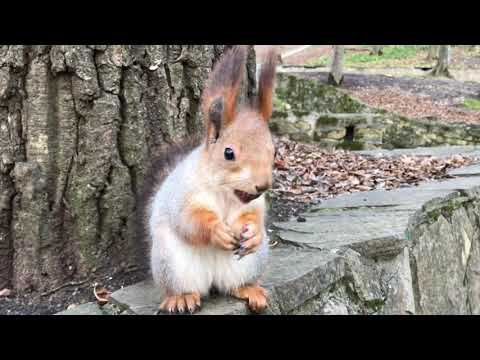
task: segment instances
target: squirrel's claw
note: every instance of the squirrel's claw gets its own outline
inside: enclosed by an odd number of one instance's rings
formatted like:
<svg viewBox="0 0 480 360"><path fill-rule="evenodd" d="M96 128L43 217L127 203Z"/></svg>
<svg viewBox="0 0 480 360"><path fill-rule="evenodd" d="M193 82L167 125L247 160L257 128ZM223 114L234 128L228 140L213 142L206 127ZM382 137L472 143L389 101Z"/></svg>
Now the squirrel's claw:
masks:
<svg viewBox="0 0 480 360"><path fill-rule="evenodd" d="M167 297L160 305L159 309L156 313L156 315L161 313L176 314L183 314L188 311L191 314L200 309L201 302L200 298L200 294L196 293L189 293L191 294L186 294Z"/></svg>
<svg viewBox="0 0 480 360"><path fill-rule="evenodd" d="M248 238L244 237L241 242L240 248L235 251L234 255L238 256L237 260L241 260L244 257L250 254L255 252L259 247L261 243L262 239L262 235L260 234L253 234Z"/></svg>

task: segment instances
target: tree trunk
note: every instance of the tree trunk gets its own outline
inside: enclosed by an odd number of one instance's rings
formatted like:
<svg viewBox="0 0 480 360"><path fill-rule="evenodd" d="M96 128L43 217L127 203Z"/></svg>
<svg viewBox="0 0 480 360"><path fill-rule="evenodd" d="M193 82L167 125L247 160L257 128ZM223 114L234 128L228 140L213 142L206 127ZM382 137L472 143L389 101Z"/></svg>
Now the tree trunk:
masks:
<svg viewBox="0 0 480 360"><path fill-rule="evenodd" d="M144 244L135 234L136 195L152 158L166 144L203 130L199 104L202 89L212 65L225 49L222 45L98 46L2 46L0 50L0 289L11 286L18 291L35 290L43 291L68 281L89 279L146 264ZM255 92L255 54L251 46L245 83L247 97Z"/></svg>
<svg viewBox="0 0 480 360"><path fill-rule="evenodd" d="M450 60L450 49L449 45L441 45L439 48L439 54L437 63L431 73L432 76L441 76L452 77L448 69Z"/></svg>
<svg viewBox="0 0 480 360"><path fill-rule="evenodd" d="M344 49L345 45L336 45L334 47L333 62L332 60L331 70L328 79L328 83L335 86L340 86L343 81L344 76L343 73L343 67Z"/></svg>
<svg viewBox="0 0 480 360"><path fill-rule="evenodd" d="M373 45L372 48L372 50L370 54L373 55L379 56L383 55L383 51L382 50L383 46L379 45Z"/></svg>
<svg viewBox="0 0 480 360"><path fill-rule="evenodd" d="M438 55L438 46L434 45L430 45L429 47L427 56L426 61L433 61L433 60L438 58L437 53Z"/></svg>

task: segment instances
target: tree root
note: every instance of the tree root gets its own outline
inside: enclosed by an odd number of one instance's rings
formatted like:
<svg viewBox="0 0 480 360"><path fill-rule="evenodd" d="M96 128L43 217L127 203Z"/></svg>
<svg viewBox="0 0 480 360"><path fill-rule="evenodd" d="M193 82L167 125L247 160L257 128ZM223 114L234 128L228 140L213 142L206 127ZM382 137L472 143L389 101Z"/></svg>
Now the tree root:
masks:
<svg viewBox="0 0 480 360"><path fill-rule="evenodd" d="M77 286L85 284L89 280L85 280L83 281L66 283L57 287L53 289L48 291L41 294L42 297L50 295L66 287L73 286Z"/></svg>

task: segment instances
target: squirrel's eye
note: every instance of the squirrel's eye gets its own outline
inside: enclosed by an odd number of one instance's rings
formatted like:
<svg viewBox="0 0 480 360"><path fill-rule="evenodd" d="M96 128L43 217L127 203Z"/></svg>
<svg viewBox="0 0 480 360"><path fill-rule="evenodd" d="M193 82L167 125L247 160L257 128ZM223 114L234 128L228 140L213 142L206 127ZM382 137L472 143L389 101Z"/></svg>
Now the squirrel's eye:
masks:
<svg viewBox="0 0 480 360"><path fill-rule="evenodd" d="M224 156L226 160L234 160L235 157L234 152L231 148L226 148L224 152Z"/></svg>

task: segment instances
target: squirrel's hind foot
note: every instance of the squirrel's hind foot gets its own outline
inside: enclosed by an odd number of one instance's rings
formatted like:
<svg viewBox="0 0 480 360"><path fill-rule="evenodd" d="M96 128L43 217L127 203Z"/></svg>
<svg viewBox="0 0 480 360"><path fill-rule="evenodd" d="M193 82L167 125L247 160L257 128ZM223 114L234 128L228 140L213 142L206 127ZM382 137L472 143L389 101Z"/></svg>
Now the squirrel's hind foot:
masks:
<svg viewBox="0 0 480 360"><path fill-rule="evenodd" d="M267 307L267 291L263 288L257 285L248 285L236 289L231 292L232 296L239 299L243 300L247 300L249 309L255 313L259 313L264 311Z"/></svg>
<svg viewBox="0 0 480 360"><path fill-rule="evenodd" d="M200 309L201 305L201 298L199 293L190 293L179 295L167 296L160 305L159 309L157 313L181 314L188 313L192 314L196 311Z"/></svg>

